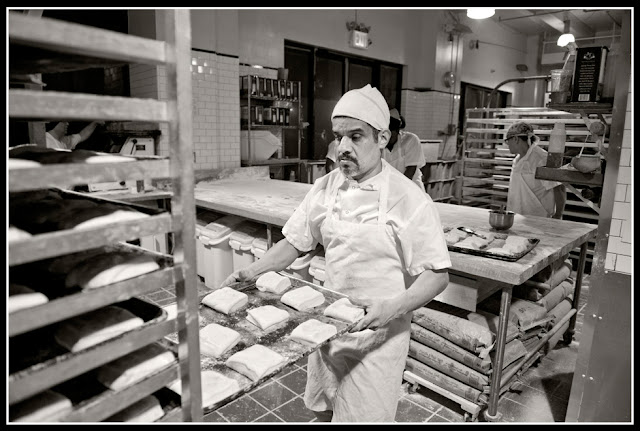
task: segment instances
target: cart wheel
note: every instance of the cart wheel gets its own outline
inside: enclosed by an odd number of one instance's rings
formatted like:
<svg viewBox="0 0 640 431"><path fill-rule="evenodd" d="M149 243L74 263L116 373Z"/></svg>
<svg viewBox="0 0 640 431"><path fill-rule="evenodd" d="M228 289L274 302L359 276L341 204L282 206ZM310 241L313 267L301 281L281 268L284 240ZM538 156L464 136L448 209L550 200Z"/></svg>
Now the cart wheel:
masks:
<svg viewBox="0 0 640 431"><path fill-rule="evenodd" d="M419 388L419 385L416 383L412 384L407 388L408 393L412 394L416 393Z"/></svg>
<svg viewBox="0 0 640 431"><path fill-rule="evenodd" d="M473 416L468 412L465 412L464 415L464 422L473 422L474 420Z"/></svg>
<svg viewBox="0 0 640 431"><path fill-rule="evenodd" d="M487 409L483 411L483 415L486 421L491 422L496 422L500 420L502 416L502 413L498 412L493 416L492 416L488 413L488 409Z"/></svg>
<svg viewBox="0 0 640 431"><path fill-rule="evenodd" d="M565 333L563 336L563 341L566 345L570 345L573 340L573 335L568 333Z"/></svg>

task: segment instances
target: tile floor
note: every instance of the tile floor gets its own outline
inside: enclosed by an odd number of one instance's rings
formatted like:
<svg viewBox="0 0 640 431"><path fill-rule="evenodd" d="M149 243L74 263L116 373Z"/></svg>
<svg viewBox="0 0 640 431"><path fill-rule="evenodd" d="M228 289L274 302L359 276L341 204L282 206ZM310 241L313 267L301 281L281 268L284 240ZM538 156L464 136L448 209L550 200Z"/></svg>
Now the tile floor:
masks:
<svg viewBox="0 0 640 431"><path fill-rule="evenodd" d="M573 343L567 346L561 340L551 352L533 364L521 378L523 385L518 391L509 391L502 396L498 403L499 422L518 423L529 423L564 422L567 409L581 332L585 306L589 295L589 276L585 275L583 282ZM315 422L315 416L304 406L303 397L306 379L306 357L268 380L261 386L207 415L205 421L242 423L253 422L271 422L302 423ZM403 382L395 423L464 422L464 410L456 403L428 389L420 387L414 392L408 382ZM162 307L175 302L174 291L160 289L141 297ZM200 297L210 291L200 280L198 286ZM477 421L486 422L481 412Z"/></svg>

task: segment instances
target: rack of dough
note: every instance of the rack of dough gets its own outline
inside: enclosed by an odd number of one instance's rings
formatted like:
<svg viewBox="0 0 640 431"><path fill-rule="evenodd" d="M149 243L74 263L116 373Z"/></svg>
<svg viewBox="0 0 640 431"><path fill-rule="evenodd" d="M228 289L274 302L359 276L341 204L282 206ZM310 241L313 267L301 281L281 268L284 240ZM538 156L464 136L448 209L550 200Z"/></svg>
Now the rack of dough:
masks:
<svg viewBox="0 0 640 431"><path fill-rule="evenodd" d="M444 226L444 231L448 249L455 252L470 254L502 260L512 261L516 261L528 253L538 244L540 240L536 238L527 238L522 236L505 233L498 233L485 230L475 229L475 235L453 227Z"/></svg>

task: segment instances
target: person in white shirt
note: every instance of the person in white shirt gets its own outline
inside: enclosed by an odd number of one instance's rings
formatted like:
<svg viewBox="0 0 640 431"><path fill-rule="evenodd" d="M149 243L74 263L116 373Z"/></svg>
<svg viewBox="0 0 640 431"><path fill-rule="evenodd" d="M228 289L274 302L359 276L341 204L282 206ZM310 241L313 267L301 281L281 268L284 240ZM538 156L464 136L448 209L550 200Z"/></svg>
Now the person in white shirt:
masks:
<svg viewBox="0 0 640 431"><path fill-rule="evenodd" d="M401 172L419 186L421 190L426 192L425 190L421 168L425 166L426 162L419 137L413 133L401 130L405 128L405 123L404 119L396 108L390 109L390 122L389 129L391 133L391 137L388 144L382 151L382 158L395 168Z"/></svg>
<svg viewBox="0 0 640 431"><path fill-rule="evenodd" d="M104 125L104 122L91 122L78 133L69 135L67 135L67 130L70 122L62 121L56 123L51 129L46 132L46 145L48 148L72 150L80 143L88 139L93 133L98 125Z"/></svg>
<svg viewBox="0 0 640 431"><path fill-rule="evenodd" d="M381 150L389 142L389 109L384 97L375 87L367 86L344 93L332 112L332 128L337 144L337 168L318 179L282 229L284 238L267 251L261 259L232 273L220 286L227 286L237 281L253 280L268 271L282 271L301 254L314 249L318 243L323 245L325 253L325 286L348 296L352 303L365 310L365 315L349 332L327 343L310 354L307 365L307 381L304 399L306 407L313 411L319 421L346 422L394 422L409 347L412 312L428 303L445 289L449 282L448 271L451 263L438 210L430 197L413 185L411 181L381 158Z"/></svg>
<svg viewBox="0 0 640 431"><path fill-rule="evenodd" d="M325 169L326 173L330 172L337 167L337 154L336 150L337 146L337 143L334 139L329 145L327 151Z"/></svg>

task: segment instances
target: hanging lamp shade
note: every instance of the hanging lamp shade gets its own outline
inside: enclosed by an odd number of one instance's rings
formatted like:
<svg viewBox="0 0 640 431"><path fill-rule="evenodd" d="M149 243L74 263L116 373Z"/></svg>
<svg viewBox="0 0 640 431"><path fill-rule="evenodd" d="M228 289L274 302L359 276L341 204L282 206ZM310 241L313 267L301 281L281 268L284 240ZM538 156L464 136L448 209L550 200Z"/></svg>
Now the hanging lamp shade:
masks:
<svg viewBox="0 0 640 431"><path fill-rule="evenodd" d="M561 47L565 47L566 46L570 43L575 42L575 37L570 31L570 22L571 21L568 20L564 21L564 33L558 38L557 45Z"/></svg>
<svg viewBox="0 0 640 431"><path fill-rule="evenodd" d="M468 8L467 11L467 15L469 18L476 19L485 19L490 17L494 15L495 13L495 9L493 8Z"/></svg>

